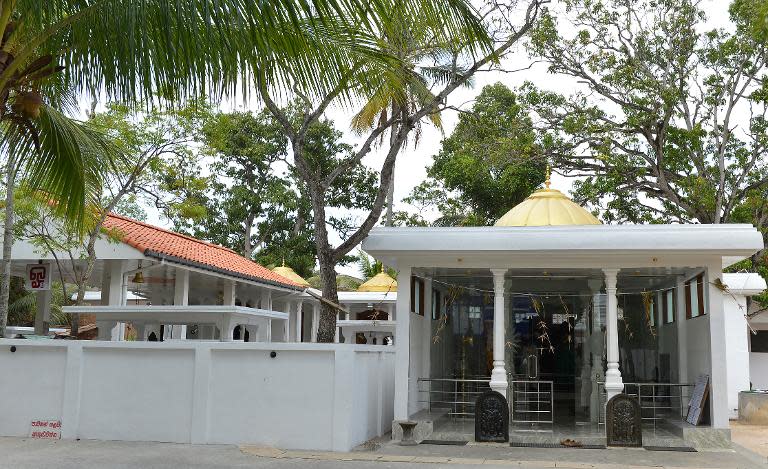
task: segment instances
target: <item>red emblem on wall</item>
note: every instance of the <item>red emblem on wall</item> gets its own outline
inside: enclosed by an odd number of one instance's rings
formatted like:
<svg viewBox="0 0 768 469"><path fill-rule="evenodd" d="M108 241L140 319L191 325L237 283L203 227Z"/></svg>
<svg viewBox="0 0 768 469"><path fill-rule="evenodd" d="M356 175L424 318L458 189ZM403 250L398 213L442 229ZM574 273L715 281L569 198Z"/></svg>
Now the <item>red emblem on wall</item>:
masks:
<svg viewBox="0 0 768 469"><path fill-rule="evenodd" d="M45 264L36 264L34 265L27 265L27 271L26 288L32 290L49 290L49 277L48 279L49 266Z"/></svg>

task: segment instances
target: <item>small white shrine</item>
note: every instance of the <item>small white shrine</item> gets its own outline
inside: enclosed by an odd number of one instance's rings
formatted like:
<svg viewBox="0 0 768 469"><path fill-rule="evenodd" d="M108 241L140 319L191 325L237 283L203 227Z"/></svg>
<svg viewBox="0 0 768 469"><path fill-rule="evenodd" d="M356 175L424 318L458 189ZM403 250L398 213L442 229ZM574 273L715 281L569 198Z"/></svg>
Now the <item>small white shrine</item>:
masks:
<svg viewBox="0 0 768 469"><path fill-rule="evenodd" d="M81 315L84 321L95 321L98 331L98 339L116 341L217 340L221 341L294 342L301 331L292 318L299 317L305 299L303 293L305 286L268 269L226 248L120 216L110 214L104 225L111 234L98 240L96 246L96 261L90 284L100 289L99 306L92 299L82 306L65 306L62 311ZM36 334L47 334L46 308L50 301L52 279L71 279L74 272L85 268L85 259L79 253L43 251L31 243L20 240L14 244L12 274L24 277L32 266L51 278L37 293L42 314L37 317Z"/></svg>
<svg viewBox="0 0 768 469"><path fill-rule="evenodd" d="M396 311L395 421L415 420L430 427L435 416L423 413L440 411L454 419L472 418L474 400L484 388L496 390L509 399L512 429L563 429L604 425L604 402L622 391L639 397L643 411L643 423L659 428L663 423L684 421L695 381L706 378L708 383L707 417L700 425L727 431L729 415L726 321L724 298L730 293L723 281L723 269L763 248L763 237L752 225L604 225L548 183L489 227L375 227L363 243L363 250L397 271L398 293Z"/></svg>

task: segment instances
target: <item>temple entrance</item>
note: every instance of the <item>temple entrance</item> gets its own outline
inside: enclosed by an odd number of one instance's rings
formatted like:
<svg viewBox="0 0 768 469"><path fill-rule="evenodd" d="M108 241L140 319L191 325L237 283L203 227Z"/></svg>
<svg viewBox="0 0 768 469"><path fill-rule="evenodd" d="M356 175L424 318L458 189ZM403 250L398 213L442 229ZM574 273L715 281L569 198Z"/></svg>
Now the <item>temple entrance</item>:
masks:
<svg viewBox="0 0 768 469"><path fill-rule="evenodd" d="M577 436L583 441L604 439L606 398L605 373L607 366L607 297L602 271L589 269L536 271L519 269L506 272L504 287L504 367L507 374L510 432L541 439L546 432L553 439ZM437 414L440 428L450 433L471 434L475 399L489 389L494 364L495 297L491 273L449 269L431 272L433 291L429 344L430 354L429 374L418 379L420 405ZM692 274L684 270L651 271L638 269L621 273L618 277L617 310L618 360L626 393L636 397L641 406L644 429L657 437L668 436L669 423L682 420L691 385L680 380L678 372L675 318L679 317L676 285Z"/></svg>
<svg viewBox="0 0 768 469"><path fill-rule="evenodd" d="M521 295L512 298L507 333L507 346L513 349L509 365L510 385L509 396L513 429L550 429L554 426L562 427L572 427L579 423L589 422L589 408L591 388L582 389L584 384L580 379L582 375L589 375L584 368L590 366L588 353L586 361L582 359L586 337L584 333L591 318L593 305L590 296L572 295L543 296Z"/></svg>

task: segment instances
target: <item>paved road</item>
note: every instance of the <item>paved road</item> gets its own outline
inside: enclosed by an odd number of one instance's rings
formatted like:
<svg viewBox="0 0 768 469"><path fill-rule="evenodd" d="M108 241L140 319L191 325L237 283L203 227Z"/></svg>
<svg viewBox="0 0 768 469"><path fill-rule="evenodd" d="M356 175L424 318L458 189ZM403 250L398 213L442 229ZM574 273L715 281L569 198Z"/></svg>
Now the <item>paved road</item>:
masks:
<svg viewBox="0 0 768 469"><path fill-rule="evenodd" d="M66 469L97 468L101 469L156 468L183 469L223 468L286 469L306 468L317 469L434 469L505 468L514 467L535 469L548 468L597 469L653 467L677 467L764 468L733 452L672 454L649 454L644 450L541 450L502 448L484 448L464 449L464 454L449 456L454 449L442 447L416 447L409 453L395 454L400 447L386 447L380 452L366 454L371 457L380 457L379 461L361 460L343 460L353 457L355 453L325 453L285 452L217 445L200 446L176 444L86 441L45 441L16 438L0 438L0 468L27 469L49 468ZM399 458L408 462L394 462ZM265 457L270 454L278 457Z"/></svg>

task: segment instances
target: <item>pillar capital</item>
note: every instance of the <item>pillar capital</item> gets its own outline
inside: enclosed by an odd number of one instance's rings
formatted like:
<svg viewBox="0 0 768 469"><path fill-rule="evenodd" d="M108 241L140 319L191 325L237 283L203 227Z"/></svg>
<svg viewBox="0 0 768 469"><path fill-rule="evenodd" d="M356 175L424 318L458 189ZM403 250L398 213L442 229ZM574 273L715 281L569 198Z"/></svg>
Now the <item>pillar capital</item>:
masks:
<svg viewBox="0 0 768 469"><path fill-rule="evenodd" d="M500 291L503 293L504 287L505 276L508 270L509 269L490 269L493 275L494 288L497 293Z"/></svg>
<svg viewBox="0 0 768 469"><path fill-rule="evenodd" d="M602 270L604 271L606 291L611 290L615 291L617 283L617 276L619 272L619 269L613 268L606 268Z"/></svg>

